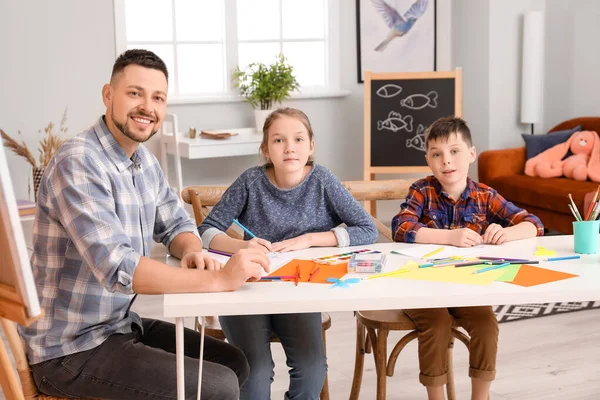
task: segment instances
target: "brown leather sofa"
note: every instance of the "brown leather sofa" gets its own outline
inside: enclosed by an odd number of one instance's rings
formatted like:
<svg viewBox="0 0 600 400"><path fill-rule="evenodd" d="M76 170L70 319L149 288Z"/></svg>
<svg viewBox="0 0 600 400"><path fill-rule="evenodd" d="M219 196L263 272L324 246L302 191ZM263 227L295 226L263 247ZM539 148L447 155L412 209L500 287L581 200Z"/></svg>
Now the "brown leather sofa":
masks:
<svg viewBox="0 0 600 400"><path fill-rule="evenodd" d="M497 190L502 196L539 217L546 228L568 234L573 232L572 224L574 218L568 207L569 201L568 196L570 192L580 212L584 211L584 199L587 194L597 190L598 183L587 181L577 181L565 178L542 178L526 176L524 172L526 157L525 147L485 151L480 154L478 162L478 177L479 181ZM600 133L600 117L583 117L565 121L552 128L549 132L569 129L581 124L583 130L590 130Z"/></svg>

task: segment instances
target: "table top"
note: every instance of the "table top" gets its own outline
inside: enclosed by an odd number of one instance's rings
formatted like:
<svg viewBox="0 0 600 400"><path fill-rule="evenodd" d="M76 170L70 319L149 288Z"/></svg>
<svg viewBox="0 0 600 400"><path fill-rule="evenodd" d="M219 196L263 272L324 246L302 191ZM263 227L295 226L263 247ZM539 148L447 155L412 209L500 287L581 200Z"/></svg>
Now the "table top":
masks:
<svg viewBox="0 0 600 400"><path fill-rule="evenodd" d="M293 282L248 282L235 292L215 293L172 294L164 295L164 317L181 317L215 315L242 315L261 314L393 309L408 308L426 308L529 303L581 301L599 300L600 296L600 255L583 255L577 260L540 262L539 267L580 275L579 277L528 287L524 287L503 282L494 282L485 286L385 278L366 280L349 288L334 288L325 284L301 283L296 287ZM572 235L539 237L492 246L482 255L540 260L547 257L533 256L538 245L555 250L558 256L574 255ZM416 260L405 256L389 254L390 250L399 250L411 245L404 243L386 243L355 247L382 251L388 253L384 271L395 270L411 260ZM351 248L312 248L292 253L294 258L307 259L341 253ZM178 262L177 258L169 257L168 263L175 266ZM366 275L360 274L349 274L345 277Z"/></svg>

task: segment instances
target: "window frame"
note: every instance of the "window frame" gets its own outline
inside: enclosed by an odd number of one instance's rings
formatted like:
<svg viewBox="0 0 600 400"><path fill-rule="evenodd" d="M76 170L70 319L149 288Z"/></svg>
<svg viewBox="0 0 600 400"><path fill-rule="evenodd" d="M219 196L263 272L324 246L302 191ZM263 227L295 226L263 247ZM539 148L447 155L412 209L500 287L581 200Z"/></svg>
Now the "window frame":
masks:
<svg viewBox="0 0 600 400"><path fill-rule="evenodd" d="M340 97L349 95L350 91L340 89L340 73L339 18L339 0L325 0L325 45L326 51L325 62L327 86L309 87L301 87L301 91L292 93L291 98L296 99ZM245 100L233 87L230 77L238 63L237 16L237 1L245 0L224 0L225 20L225 37L224 41L225 55L225 92L221 94L193 95L169 94L168 104L219 103L236 102ZM125 0L113 0L115 29L115 58L127 49L125 21ZM177 44L190 42L171 40L174 47L174 71L170 71L173 77L173 83L178 88L178 75ZM276 40L269 40L269 42L291 42L295 40L286 40L280 37ZM213 41L195 41L192 43L217 43ZM174 27L176 17L174 12L172 16ZM166 44L168 43L148 42L148 44ZM262 41L241 41L245 43Z"/></svg>

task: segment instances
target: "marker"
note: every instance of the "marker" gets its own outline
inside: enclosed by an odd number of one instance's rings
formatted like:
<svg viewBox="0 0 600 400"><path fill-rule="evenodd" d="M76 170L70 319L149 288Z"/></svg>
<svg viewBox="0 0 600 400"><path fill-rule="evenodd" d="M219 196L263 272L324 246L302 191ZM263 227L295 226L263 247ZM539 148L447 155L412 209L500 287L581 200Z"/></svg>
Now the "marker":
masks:
<svg viewBox="0 0 600 400"><path fill-rule="evenodd" d="M510 263L506 262L506 263L495 265L485 268L474 271L473 274L477 274L504 267L510 265Z"/></svg>
<svg viewBox="0 0 600 400"><path fill-rule="evenodd" d="M423 256L423 259L427 259L433 255L434 255L444 250L444 247L441 247Z"/></svg>
<svg viewBox="0 0 600 400"><path fill-rule="evenodd" d="M233 222L239 226L241 228L253 238L256 238L256 235L255 235L244 226L236 219L233 219Z"/></svg>
<svg viewBox="0 0 600 400"><path fill-rule="evenodd" d="M573 256L556 257L552 257L544 260L545 261L556 261L567 260L576 259L580 259L580 257L579 255L575 255Z"/></svg>

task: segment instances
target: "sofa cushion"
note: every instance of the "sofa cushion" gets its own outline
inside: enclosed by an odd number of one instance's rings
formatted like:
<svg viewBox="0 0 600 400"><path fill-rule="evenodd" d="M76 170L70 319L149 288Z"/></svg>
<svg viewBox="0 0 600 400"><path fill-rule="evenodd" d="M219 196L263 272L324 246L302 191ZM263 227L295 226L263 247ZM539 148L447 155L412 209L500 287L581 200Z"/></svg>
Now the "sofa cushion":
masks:
<svg viewBox="0 0 600 400"><path fill-rule="evenodd" d="M568 194L571 193L576 204L581 213L584 208L584 199L586 194L597 189L598 184L593 182L587 181L583 182L565 178L544 178L532 177L524 175L508 175L494 178L488 185L495 189L504 197L509 200L526 206L530 205L556 212L570 215Z"/></svg>
<svg viewBox="0 0 600 400"><path fill-rule="evenodd" d="M526 158L527 160L558 144L562 143L568 140L574 133L582 130L582 125L579 125L571 129L551 132L547 134L540 135L522 134L526 147Z"/></svg>

